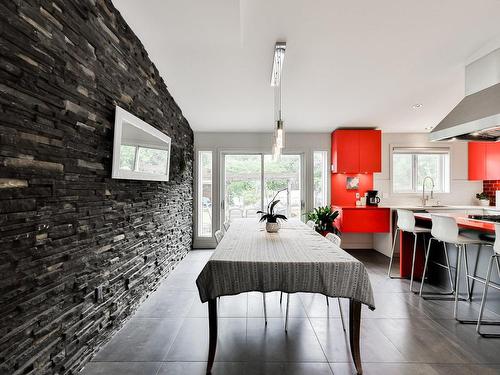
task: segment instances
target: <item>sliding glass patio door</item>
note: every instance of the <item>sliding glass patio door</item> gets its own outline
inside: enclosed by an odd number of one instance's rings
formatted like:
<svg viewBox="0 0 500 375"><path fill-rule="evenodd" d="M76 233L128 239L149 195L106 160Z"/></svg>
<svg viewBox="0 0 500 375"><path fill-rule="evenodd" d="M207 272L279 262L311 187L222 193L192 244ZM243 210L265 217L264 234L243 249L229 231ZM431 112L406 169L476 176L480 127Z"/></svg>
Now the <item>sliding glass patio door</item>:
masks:
<svg viewBox="0 0 500 375"><path fill-rule="evenodd" d="M221 170L222 181L221 198L221 222L230 221L240 218L258 217L257 211L265 207L276 196L280 201L276 208L278 212L283 214L290 218L294 217L300 218L303 206L302 155L298 154L292 155L282 155L279 161L274 161L271 155L258 153L250 154L243 154L223 153L222 157Z"/></svg>

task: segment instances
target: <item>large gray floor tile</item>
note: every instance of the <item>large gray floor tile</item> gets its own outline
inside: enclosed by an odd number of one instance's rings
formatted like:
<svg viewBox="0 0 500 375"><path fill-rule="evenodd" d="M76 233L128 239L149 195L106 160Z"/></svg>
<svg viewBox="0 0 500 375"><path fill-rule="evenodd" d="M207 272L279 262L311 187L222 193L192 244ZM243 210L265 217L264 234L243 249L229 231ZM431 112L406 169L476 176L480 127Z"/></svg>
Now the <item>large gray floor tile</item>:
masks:
<svg viewBox="0 0 500 375"><path fill-rule="evenodd" d="M311 318L311 323L329 362L349 362L352 360L349 342L348 329L344 333L340 319ZM406 362L405 357L397 349L394 344L377 329L378 319L366 319L362 321L361 332L360 350L363 361L374 362Z"/></svg>
<svg viewBox="0 0 500 375"><path fill-rule="evenodd" d="M368 375L437 375L440 374L429 365L425 364L397 363L362 363L363 370L363 374ZM334 375L350 375L357 374L354 365L350 363L331 363L331 365Z"/></svg>
<svg viewBox="0 0 500 375"><path fill-rule="evenodd" d="M163 360L179 330L182 323L182 319L176 319L166 318L162 319L152 318L133 318L113 337L111 341L102 348L95 357L93 361L159 361Z"/></svg>
<svg viewBox="0 0 500 375"><path fill-rule="evenodd" d="M326 362L326 358L315 334L307 318L289 318L288 334L284 329L284 319L276 318L269 318L266 326L262 318L248 318L247 337L246 359L252 362L256 361L281 362Z"/></svg>
<svg viewBox="0 0 500 375"><path fill-rule="evenodd" d="M206 375L206 362L164 362L157 375ZM215 362L212 369L212 375L246 375L248 366L246 363L238 362Z"/></svg>
<svg viewBox="0 0 500 375"><path fill-rule="evenodd" d="M164 359L167 361L207 361L209 336L208 331L208 318L186 318L170 350ZM246 318L218 318L218 340L216 356L216 361L247 361L246 348Z"/></svg>
<svg viewBox="0 0 500 375"><path fill-rule="evenodd" d="M463 350L454 342L450 336L443 333L435 322L427 319L416 319L376 319L376 327L387 337L409 362L432 363L465 363L470 362L472 358L469 352Z"/></svg>
<svg viewBox="0 0 500 375"><path fill-rule="evenodd" d="M482 365L451 365L435 364L431 364L430 367L440 375L496 375L500 374L500 365L497 366L484 364Z"/></svg>
<svg viewBox="0 0 500 375"><path fill-rule="evenodd" d="M82 375L156 375L161 366L161 363L155 362L89 362L81 372Z"/></svg>
<svg viewBox="0 0 500 375"><path fill-rule="evenodd" d="M187 315L193 304L194 299L198 297L196 292L192 291L181 291L161 290L151 296L140 306L135 315L135 317L149 318L181 318Z"/></svg>
<svg viewBox="0 0 500 375"><path fill-rule="evenodd" d="M298 363L263 362L262 362L252 362L248 363L245 375L259 375L263 374L276 375L333 375L332 371L328 363L316 363L312 362Z"/></svg>

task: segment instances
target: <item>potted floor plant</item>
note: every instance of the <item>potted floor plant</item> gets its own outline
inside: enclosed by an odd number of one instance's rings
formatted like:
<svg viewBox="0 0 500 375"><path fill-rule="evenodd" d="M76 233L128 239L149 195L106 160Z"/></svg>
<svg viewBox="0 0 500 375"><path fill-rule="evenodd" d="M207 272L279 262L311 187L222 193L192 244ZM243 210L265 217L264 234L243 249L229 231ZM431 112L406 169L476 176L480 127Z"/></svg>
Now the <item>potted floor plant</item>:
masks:
<svg viewBox="0 0 500 375"><path fill-rule="evenodd" d="M316 224L315 228L318 233L325 235L328 233L334 233L338 235L341 233L335 225L335 219L339 216L339 212L333 209L329 206L325 206L323 207L318 207L307 213L306 212L307 220L313 220Z"/></svg>
<svg viewBox="0 0 500 375"><path fill-rule="evenodd" d="M485 192L481 192L476 194L476 199L477 197L480 206L488 206L490 205L490 201L489 197Z"/></svg>
<svg viewBox="0 0 500 375"><path fill-rule="evenodd" d="M262 211L257 211L258 214L262 214L261 219L260 217L260 222L266 222L266 231L270 233L275 233L279 231L280 227L279 220L287 220L287 217L284 215L275 213L275 209L276 205L281 201L275 199L279 191L273 198L267 206L266 212Z"/></svg>

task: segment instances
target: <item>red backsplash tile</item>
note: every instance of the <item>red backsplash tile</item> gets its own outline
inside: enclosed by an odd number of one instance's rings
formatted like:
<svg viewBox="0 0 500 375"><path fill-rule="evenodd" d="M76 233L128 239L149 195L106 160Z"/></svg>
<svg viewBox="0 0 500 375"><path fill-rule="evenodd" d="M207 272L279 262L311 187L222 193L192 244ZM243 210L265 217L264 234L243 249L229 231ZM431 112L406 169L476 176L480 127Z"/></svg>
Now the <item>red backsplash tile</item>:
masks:
<svg viewBox="0 0 500 375"><path fill-rule="evenodd" d="M490 205L496 206L495 198L495 194L497 190L500 190L500 180L484 180L483 183L483 191L488 194L488 195L490 199Z"/></svg>

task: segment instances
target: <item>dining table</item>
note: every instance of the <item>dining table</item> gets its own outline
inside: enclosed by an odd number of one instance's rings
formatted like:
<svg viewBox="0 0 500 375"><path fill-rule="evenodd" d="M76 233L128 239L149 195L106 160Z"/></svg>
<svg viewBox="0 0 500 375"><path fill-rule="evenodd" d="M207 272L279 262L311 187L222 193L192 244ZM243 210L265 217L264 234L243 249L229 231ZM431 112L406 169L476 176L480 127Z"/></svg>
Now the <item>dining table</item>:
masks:
<svg viewBox="0 0 500 375"><path fill-rule="evenodd" d="M209 328L209 343L206 373L210 375L215 358L217 341L217 307L216 298L254 291L263 293L277 291L288 293L306 292L323 294L328 297L343 298L349 299L349 310L348 319L350 350L357 373L362 375L360 341L361 304L367 305L370 310L375 310L374 296L368 273L363 263L358 260L311 228L298 219L280 222L281 229L276 233L268 233L265 229L265 224L259 222L257 218L234 220L197 278L196 282L201 302L208 302Z"/></svg>

